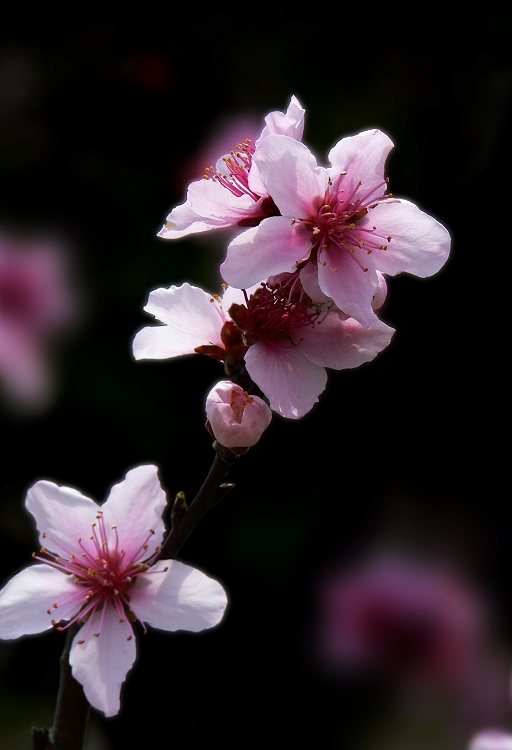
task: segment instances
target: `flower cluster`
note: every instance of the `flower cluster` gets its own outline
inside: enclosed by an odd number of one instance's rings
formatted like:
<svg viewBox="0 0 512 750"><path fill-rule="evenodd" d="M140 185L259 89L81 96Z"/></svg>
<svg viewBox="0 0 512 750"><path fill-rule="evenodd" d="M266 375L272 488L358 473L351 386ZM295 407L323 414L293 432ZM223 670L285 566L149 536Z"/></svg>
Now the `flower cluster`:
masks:
<svg viewBox="0 0 512 750"><path fill-rule="evenodd" d="M266 116L264 128L255 142L242 141L188 188L187 200L170 212L159 236L165 239L179 239L190 234L228 226L241 229L230 243L220 270L227 287L221 297L186 284L153 290L144 309L165 325L144 328L136 334L132 348L136 359L160 359L200 352L223 362L225 374L248 393L262 397L277 414L295 420L309 412L327 385L326 368L339 370L356 367L371 360L389 344L394 331L379 319L377 312L386 298L386 277L405 271L423 277L437 273L448 257L451 239L445 227L411 203L391 196L383 169L393 144L387 135L376 129L341 139L329 152L330 167L321 167L303 142L304 110L294 95L285 113L273 112ZM214 410L226 408L210 396L208 402L208 421L220 443L236 445L236 430L228 436L225 419L215 419Z"/></svg>

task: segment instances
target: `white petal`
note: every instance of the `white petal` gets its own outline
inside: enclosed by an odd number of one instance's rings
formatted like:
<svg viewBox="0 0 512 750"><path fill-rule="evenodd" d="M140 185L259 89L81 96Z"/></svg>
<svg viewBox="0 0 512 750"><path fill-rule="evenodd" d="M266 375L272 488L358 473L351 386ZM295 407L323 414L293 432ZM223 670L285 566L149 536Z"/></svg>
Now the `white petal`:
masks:
<svg viewBox="0 0 512 750"><path fill-rule="evenodd" d="M41 545L58 554L77 552L77 539L89 536L99 508L98 504L75 489L63 486L59 486L49 481L41 480L28 490L26 501L26 507L36 520Z"/></svg>
<svg viewBox="0 0 512 750"><path fill-rule="evenodd" d="M249 348L245 357L247 370L253 380L267 397L273 410L288 418L297 419L307 413L318 400L318 396L325 389L327 378L325 369L310 362L297 347L282 345L268 345L257 343Z"/></svg>
<svg viewBox="0 0 512 750"><path fill-rule="evenodd" d="M73 641L69 659L73 676L83 687L86 698L93 707L104 712L107 717L117 714L120 707L120 690L128 672L136 658L135 636L127 640L130 633L126 622L119 622L119 617L113 605L108 605L109 609L106 613L100 630L100 613L94 614L91 622L87 621L78 632ZM84 640L85 628L88 628L87 635ZM95 637L94 633L100 631L99 637ZM84 638L83 644L77 642Z"/></svg>
<svg viewBox="0 0 512 750"><path fill-rule="evenodd" d="M302 224L291 224L287 217L269 217L261 222L259 226L242 232L229 244L226 259L221 265L220 270L226 283L238 288L247 288L270 276L287 271L295 271L296 263L308 255L311 247L310 236Z"/></svg>
<svg viewBox="0 0 512 750"><path fill-rule="evenodd" d="M133 611L136 615L153 627L168 631L185 630L196 632L218 625L223 616L227 602L226 593L220 583L194 568L175 560L162 560L152 567L150 571L162 571L139 576L130 594ZM169 569L163 573L164 567Z"/></svg>
<svg viewBox="0 0 512 750"><path fill-rule="evenodd" d="M59 610L53 607L54 602L58 603L75 593L77 589L71 577L46 564L31 566L21 571L12 578L0 592L0 638L14 639L24 635L39 633L52 627L51 619L59 620Z"/></svg>
<svg viewBox="0 0 512 750"><path fill-rule="evenodd" d="M376 226L378 234L392 237L385 251L375 251L373 255L376 267L381 272L392 275L405 271L423 278L434 274L439 271L448 258L450 247L450 236L448 230L433 217L423 212L411 202L402 199L381 202L361 221L361 225L367 224Z"/></svg>
<svg viewBox="0 0 512 750"><path fill-rule="evenodd" d="M166 495L161 486L157 474L158 468L153 465L143 465L130 470L122 481L111 488L108 498L101 508L103 513L108 539L112 536L110 526L115 524L120 546L128 553L132 550L139 548L145 541L150 530L154 531L146 551L137 560L149 558L161 544L165 530L162 515L167 503Z"/></svg>
<svg viewBox="0 0 512 750"><path fill-rule="evenodd" d="M196 347L208 344L223 346L220 334L223 324L227 318L216 298L200 289L185 283L178 287L160 288L150 293L148 303L144 309L164 323L165 327L155 327L152 334L147 327L136 333L133 344L133 351L135 359L151 358L160 359L194 353Z"/></svg>

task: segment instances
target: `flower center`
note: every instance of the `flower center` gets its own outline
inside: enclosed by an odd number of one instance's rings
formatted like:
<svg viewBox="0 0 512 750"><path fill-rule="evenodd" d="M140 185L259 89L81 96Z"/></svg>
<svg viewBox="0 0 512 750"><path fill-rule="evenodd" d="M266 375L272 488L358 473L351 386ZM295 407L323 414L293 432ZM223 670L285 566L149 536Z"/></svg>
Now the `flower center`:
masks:
<svg viewBox="0 0 512 750"><path fill-rule="evenodd" d="M347 251L364 272L369 270L354 252L358 248L370 254L375 250L385 250L392 238L388 235L384 236L379 234L376 226L361 226L360 221L378 202L392 196L380 191L388 184L386 179L367 192L362 187L362 183L358 182L347 189L344 186L344 179L348 173L342 171L334 181L329 178L329 184L317 216L304 220L304 223L313 234L310 260L314 263L321 262L325 265L326 261L322 259L322 254L329 246Z"/></svg>
<svg viewBox="0 0 512 750"><path fill-rule="evenodd" d="M64 549L60 543L54 540L49 540L53 547L62 549L65 556L58 555L42 547L39 555L34 554L33 557L65 573L73 576L73 581L76 585L76 591L60 603L54 602L46 613L51 614L53 610L62 610L59 619L52 619L51 623L60 631L75 623L88 621L84 635L77 643L83 643L89 631L93 616L97 611L100 615L98 631L93 634L99 636L107 608L113 606L119 616L119 621L128 623L128 641L134 636L131 621L139 620L146 631L144 623L131 609L129 591L139 576L149 574L151 558L141 562L148 550L148 542L154 533L151 529L139 548L128 553L120 547L116 526L112 526L108 534L104 521L102 511L98 511L96 518L97 523L92 523L92 534L86 544L80 537L77 541L77 553ZM65 625L59 624L64 620L68 621ZM160 551L158 547L152 557ZM48 538L45 532L42 538Z"/></svg>
<svg viewBox="0 0 512 750"><path fill-rule="evenodd" d="M261 197L249 188L248 179L255 147L253 143L250 139L246 139L243 143L238 143L235 151L231 151L228 155L222 157L227 169L227 174L222 174L213 167L207 167L204 178L216 181L236 196L239 197L245 194L250 196L256 203Z"/></svg>
<svg viewBox="0 0 512 750"><path fill-rule="evenodd" d="M322 313L322 308L308 297L301 285L298 271L293 273L284 273L266 282L249 297L244 290L246 305L233 304L228 312L237 325L242 330L244 340L248 346L260 341L269 343L286 341L293 342L290 334L293 330L313 324Z"/></svg>

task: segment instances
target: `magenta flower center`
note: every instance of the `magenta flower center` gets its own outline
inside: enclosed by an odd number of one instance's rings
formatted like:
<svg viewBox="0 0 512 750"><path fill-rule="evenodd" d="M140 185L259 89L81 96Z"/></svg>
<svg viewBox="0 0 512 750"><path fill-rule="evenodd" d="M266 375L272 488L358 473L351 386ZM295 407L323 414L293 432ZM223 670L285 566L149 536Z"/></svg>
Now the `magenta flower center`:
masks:
<svg viewBox="0 0 512 750"><path fill-rule="evenodd" d="M328 248L337 248L350 253L363 271L369 270L353 252L359 248L370 254L375 250L385 250L392 238L388 235L384 236L379 233L376 226L361 226L360 221L379 201L391 197L381 190L388 184L386 179L366 193L360 181L353 187L344 188L344 179L347 173L342 171L334 181L330 179L321 205L316 216L302 221L313 234L310 261L326 263L322 258L322 252Z"/></svg>
<svg viewBox="0 0 512 750"><path fill-rule="evenodd" d="M300 282L298 272L287 274L282 274L270 283L266 282L249 297L244 290L246 305L232 305L228 312L238 326L242 329L245 342L249 346L259 341L268 343L287 341L293 343L291 332L297 329L314 324L322 313L321 307L313 302L306 294Z"/></svg>
<svg viewBox="0 0 512 750"><path fill-rule="evenodd" d="M59 542L49 539L54 547L60 547L65 555L58 555L42 547L40 553L44 556L32 555L36 558L72 576L77 591L61 602L53 602L47 613L59 614L59 618L52 619L52 623L59 631L68 627L73 623L88 621L85 632L79 643L83 643L89 630L92 614L100 612L99 630L93 634L99 636L107 607L114 606L119 616L119 622L127 622L128 640L134 636L131 621L139 620L145 630L143 622L131 608L129 591L134 585L138 577L153 572L149 570L151 559L141 562L146 556L149 540L155 532L149 529L148 535L137 549L127 552L120 546L116 526L111 527L111 534L107 534L102 511L98 511L96 518L97 522L92 524L92 533L88 540L93 543L85 545L81 537L77 539L77 552L65 550ZM67 621L65 625L60 624L63 619ZM50 538L43 532L43 538ZM152 557L158 553L158 547Z"/></svg>

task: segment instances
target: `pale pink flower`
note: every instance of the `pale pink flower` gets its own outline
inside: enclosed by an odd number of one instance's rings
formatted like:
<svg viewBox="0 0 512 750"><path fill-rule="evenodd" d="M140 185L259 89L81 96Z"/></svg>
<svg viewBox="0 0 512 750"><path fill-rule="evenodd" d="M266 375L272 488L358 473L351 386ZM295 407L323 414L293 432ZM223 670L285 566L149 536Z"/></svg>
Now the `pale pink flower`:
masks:
<svg viewBox="0 0 512 750"><path fill-rule="evenodd" d="M271 134L278 133L301 140L304 126L304 111L295 96L292 96L286 113L272 112L265 117L265 126L255 143L248 139L235 145L235 150L219 158L215 168L208 168L204 179L194 181L189 185L186 201L171 211L158 235L166 239L175 239L194 233L207 231L216 228L230 227L241 222L246 226L252 226L266 216L272 215L278 211L264 188L254 165L254 157L264 139Z"/></svg>
<svg viewBox="0 0 512 750"><path fill-rule="evenodd" d="M213 434L218 442L228 448L247 448L257 443L265 429L269 426L272 416L272 412L266 403L258 396L250 395L238 385L230 381L220 381L209 393L206 400L206 415Z"/></svg>
<svg viewBox="0 0 512 750"><path fill-rule="evenodd" d="M26 507L35 518L42 547L36 559L42 561L17 573L0 592L0 638L12 639L54 628L62 630L77 622L81 626L72 643L69 660L74 678L82 684L86 698L92 706L111 716L119 712L121 687L136 658L134 621L146 630L144 622L163 630L187 630L196 632L220 623L226 606L226 593L220 584L194 568L173 560L162 560L152 564L158 554L165 530L161 516L166 504L166 498L158 480L156 466L146 465L132 469L120 483L113 486L106 501L101 507L75 489L60 486L48 481L39 481L27 492Z"/></svg>
<svg viewBox="0 0 512 750"><path fill-rule="evenodd" d="M271 134L264 140L252 158L261 182L279 211L238 235L231 241L221 271L224 280L235 287L244 288L272 275L300 268L303 287L312 299L319 300L319 291L332 299L341 310L367 326L374 318L371 302L378 289L378 272L394 275L404 271L422 277L436 273L447 260L451 238L446 228L409 201L390 197L384 172L385 160L393 145L390 139L379 130L371 130L340 140L329 153L331 168L318 167L315 157L304 144L285 135Z"/></svg>
<svg viewBox="0 0 512 750"><path fill-rule="evenodd" d="M273 410L288 418L300 418L312 408L325 388L327 379L325 368L340 369L353 368L371 360L388 345L394 331L375 317L372 325L366 329L357 321L324 305L313 304L302 288L297 274L284 274L247 290L227 288L222 298L186 284L152 291L144 309L165 325L145 327L136 334L133 345L135 359L162 359L198 352L225 362L226 372L231 376L230 368L243 365L252 380L268 399Z"/></svg>
<svg viewBox="0 0 512 750"><path fill-rule="evenodd" d="M472 738L468 747L468 750L512 750L512 734L509 733L502 730L490 729L479 733Z"/></svg>
<svg viewBox="0 0 512 750"><path fill-rule="evenodd" d="M53 348L59 336L76 321L79 308L78 296L70 277L65 248L53 239L0 234L0 378L4 392L11 405L31 411L46 407L54 395L56 388L56 377Z"/></svg>

